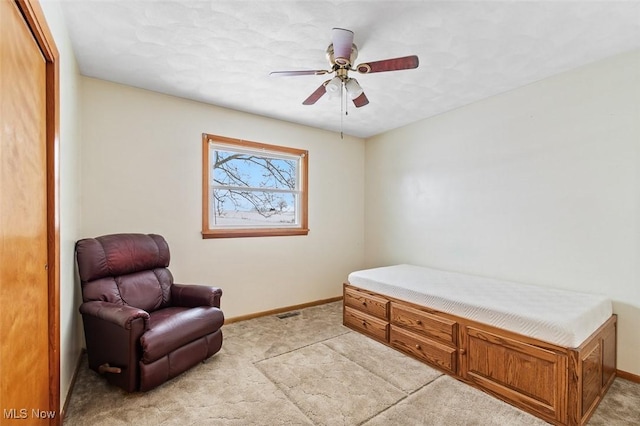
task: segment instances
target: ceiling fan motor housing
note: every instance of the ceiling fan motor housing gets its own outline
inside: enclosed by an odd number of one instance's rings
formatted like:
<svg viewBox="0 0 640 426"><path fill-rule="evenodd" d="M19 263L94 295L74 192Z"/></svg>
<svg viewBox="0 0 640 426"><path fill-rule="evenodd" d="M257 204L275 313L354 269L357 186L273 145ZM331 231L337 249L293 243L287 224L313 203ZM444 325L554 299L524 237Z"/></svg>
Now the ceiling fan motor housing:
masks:
<svg viewBox="0 0 640 426"><path fill-rule="evenodd" d="M339 67L343 67L349 69L354 62L357 58L358 54L358 49L356 44L352 43L351 53L349 58L335 58L333 43L328 46L326 53L327 59L333 67L335 64Z"/></svg>

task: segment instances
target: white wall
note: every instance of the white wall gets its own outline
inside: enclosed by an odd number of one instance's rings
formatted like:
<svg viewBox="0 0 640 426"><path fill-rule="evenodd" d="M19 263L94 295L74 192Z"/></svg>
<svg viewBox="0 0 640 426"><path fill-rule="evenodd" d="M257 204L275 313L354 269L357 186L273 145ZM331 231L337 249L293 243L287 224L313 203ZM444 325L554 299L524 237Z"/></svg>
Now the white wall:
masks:
<svg viewBox="0 0 640 426"><path fill-rule="evenodd" d="M60 198L60 383L61 409L70 389L71 381L82 347L82 332L81 319L77 309L81 300L79 283L76 283L74 250L75 242L79 234L80 220L80 184L79 174L80 152L78 95L79 73L60 7L59 1L42 1L41 5L59 52L60 80L59 178Z"/></svg>
<svg viewBox="0 0 640 426"><path fill-rule="evenodd" d="M604 60L370 139L366 144L365 262L369 266L409 263L521 282L606 294L614 300L614 310L619 316L618 369L640 375L640 334L637 330L640 315L640 51Z"/></svg>
<svg viewBox="0 0 640 426"><path fill-rule="evenodd" d="M82 183L83 235L88 237L120 232L159 233L167 239L172 253L171 270L177 282L220 286L223 290L222 308L228 318L339 296L348 272L363 267L364 140L346 137L343 141L335 134L90 78L82 77L82 130L83 142ZM302 236L203 240L201 236L202 192L201 185L201 133L206 133L309 150L309 236Z"/></svg>

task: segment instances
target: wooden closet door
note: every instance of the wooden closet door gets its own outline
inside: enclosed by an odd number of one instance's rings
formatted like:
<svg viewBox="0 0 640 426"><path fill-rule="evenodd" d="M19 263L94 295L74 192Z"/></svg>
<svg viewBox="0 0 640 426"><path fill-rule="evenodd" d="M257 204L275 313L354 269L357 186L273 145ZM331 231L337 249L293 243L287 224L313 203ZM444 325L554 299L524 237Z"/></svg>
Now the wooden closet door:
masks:
<svg viewBox="0 0 640 426"><path fill-rule="evenodd" d="M48 424L50 419L41 419L50 409L49 386L50 367L49 334L49 310L47 220L47 96L46 62L39 47L22 15L13 1L0 0L0 255L0 424Z"/></svg>

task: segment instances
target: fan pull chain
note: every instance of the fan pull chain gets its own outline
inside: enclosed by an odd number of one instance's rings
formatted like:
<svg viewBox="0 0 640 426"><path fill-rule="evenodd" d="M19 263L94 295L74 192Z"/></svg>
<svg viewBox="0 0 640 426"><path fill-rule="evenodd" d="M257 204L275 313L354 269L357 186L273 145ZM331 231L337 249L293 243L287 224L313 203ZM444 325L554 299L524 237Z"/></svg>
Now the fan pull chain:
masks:
<svg viewBox="0 0 640 426"><path fill-rule="evenodd" d="M341 112L340 117L341 115L341 122L340 133L341 139L344 139L343 134L343 118L345 114L344 113L344 107L345 103L344 101L345 95L344 86L344 82L341 86L340 92Z"/></svg>
<svg viewBox="0 0 640 426"><path fill-rule="evenodd" d="M346 87L345 89L344 105L345 111L344 115L347 116L348 116L349 99L351 99L346 91Z"/></svg>

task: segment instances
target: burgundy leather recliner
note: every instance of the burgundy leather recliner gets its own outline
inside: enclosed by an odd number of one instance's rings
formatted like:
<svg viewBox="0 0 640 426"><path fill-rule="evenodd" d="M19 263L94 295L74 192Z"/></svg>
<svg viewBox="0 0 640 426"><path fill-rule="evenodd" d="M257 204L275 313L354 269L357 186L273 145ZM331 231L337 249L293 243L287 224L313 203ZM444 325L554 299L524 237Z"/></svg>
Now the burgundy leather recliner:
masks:
<svg viewBox="0 0 640 426"><path fill-rule="evenodd" d="M219 351L222 345L223 314L220 308L221 289L207 286L174 284L172 275L168 269L170 254L168 244L162 236L153 234L114 234L79 240L76 244L76 253L82 288L83 302L79 309L82 313L89 364L90 368L106 375L109 382L129 392L149 390L178 375Z"/></svg>

